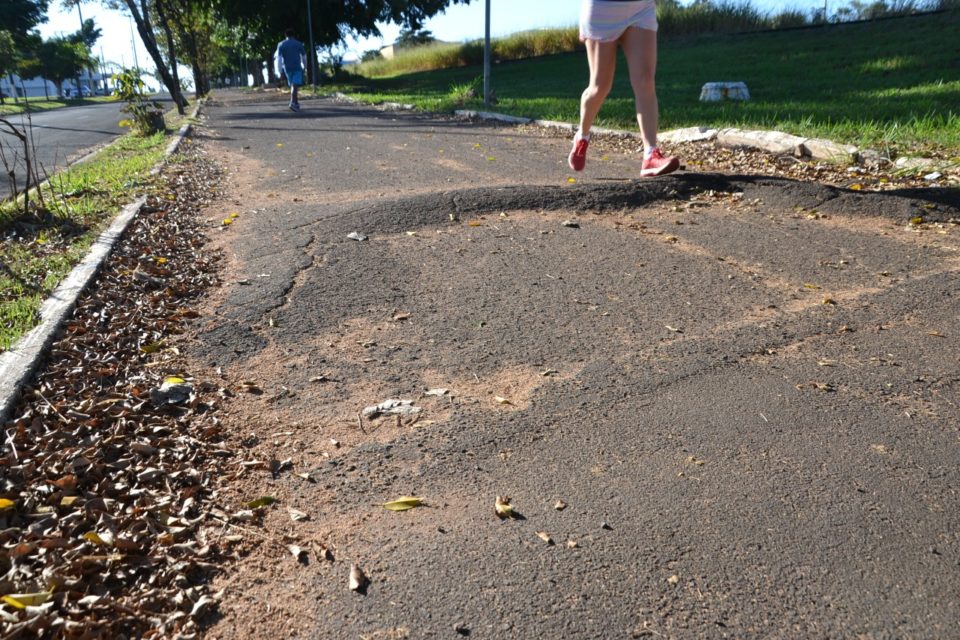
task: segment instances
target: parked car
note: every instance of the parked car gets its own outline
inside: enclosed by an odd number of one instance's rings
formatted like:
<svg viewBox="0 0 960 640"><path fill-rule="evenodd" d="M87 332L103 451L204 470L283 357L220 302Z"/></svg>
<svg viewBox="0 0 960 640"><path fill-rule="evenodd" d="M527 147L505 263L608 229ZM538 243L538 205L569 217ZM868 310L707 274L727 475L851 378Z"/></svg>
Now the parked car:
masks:
<svg viewBox="0 0 960 640"><path fill-rule="evenodd" d="M63 97L66 99L72 99L77 97L75 94L76 89L70 88L65 88L63 91ZM88 87L80 87L80 96L85 98L90 97L93 95L91 91Z"/></svg>

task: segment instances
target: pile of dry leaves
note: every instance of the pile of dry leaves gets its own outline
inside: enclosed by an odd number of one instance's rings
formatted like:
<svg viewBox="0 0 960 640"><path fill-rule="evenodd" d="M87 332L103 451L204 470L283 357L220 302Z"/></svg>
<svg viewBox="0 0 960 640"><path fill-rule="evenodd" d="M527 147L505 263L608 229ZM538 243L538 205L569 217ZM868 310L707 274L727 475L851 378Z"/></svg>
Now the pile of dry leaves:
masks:
<svg viewBox="0 0 960 640"><path fill-rule="evenodd" d="M175 365L178 354L166 341L181 332L200 296L215 283L218 257L205 251L198 209L215 194L220 172L196 147L189 147L164 173L165 188L152 197L116 248L93 288L82 298L62 337L53 347L47 367L25 391L12 420L4 426L0 465L0 632L2 638L49 637L81 638L190 637L216 602L206 585L221 549L199 526L209 515L212 477L224 463L215 401L199 399L218 396L195 387Z"/></svg>

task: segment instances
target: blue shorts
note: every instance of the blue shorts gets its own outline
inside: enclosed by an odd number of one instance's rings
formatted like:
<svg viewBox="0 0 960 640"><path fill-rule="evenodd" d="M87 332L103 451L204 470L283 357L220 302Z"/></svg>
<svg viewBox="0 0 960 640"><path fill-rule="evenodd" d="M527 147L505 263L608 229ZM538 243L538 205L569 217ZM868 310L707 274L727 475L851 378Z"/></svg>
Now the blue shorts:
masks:
<svg viewBox="0 0 960 640"><path fill-rule="evenodd" d="M301 69L293 70L293 71L285 69L284 72L287 79L288 84L292 86L304 86L303 77L303 70Z"/></svg>

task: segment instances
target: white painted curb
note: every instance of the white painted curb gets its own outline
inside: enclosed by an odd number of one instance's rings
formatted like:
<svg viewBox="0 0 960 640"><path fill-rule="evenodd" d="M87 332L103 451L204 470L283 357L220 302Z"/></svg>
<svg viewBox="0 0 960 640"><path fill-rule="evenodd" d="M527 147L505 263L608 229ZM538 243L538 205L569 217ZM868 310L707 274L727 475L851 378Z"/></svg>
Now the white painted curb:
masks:
<svg viewBox="0 0 960 640"><path fill-rule="evenodd" d="M63 324L72 312L79 297L94 278L117 242L146 201L144 196L124 208L107 229L96 240L84 260L76 266L41 306L40 310L41 322L4 353L0 354L0 425L9 418L22 387L36 371L41 359L55 339ZM157 174L165 162L177 149L193 126L188 122L181 127L166 149L164 159L151 170L151 175ZM201 104L198 100L190 118L195 118L200 110Z"/></svg>

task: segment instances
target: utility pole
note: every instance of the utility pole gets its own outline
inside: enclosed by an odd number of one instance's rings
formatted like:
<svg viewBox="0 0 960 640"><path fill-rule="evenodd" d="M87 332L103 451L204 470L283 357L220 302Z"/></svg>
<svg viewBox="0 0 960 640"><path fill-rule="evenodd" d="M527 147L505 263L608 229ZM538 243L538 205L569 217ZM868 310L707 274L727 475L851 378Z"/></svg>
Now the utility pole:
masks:
<svg viewBox="0 0 960 640"><path fill-rule="evenodd" d="M490 42L491 20L491 0L485 0L485 28L484 51L484 106L490 106L490 73L491 59Z"/></svg>

